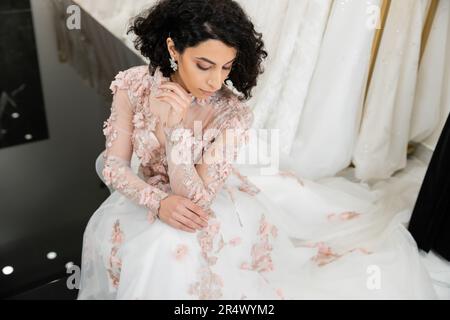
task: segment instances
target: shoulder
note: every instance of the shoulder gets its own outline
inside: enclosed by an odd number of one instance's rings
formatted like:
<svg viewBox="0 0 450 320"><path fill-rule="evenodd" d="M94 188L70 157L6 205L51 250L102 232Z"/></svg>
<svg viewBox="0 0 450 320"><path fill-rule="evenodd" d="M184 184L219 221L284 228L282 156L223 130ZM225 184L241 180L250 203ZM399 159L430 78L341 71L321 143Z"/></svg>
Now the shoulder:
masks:
<svg viewBox="0 0 450 320"><path fill-rule="evenodd" d="M137 95L142 95L147 88L149 88L149 83L150 79L149 74L149 70L147 65L143 65L139 66L136 66L120 72L116 75L114 80L111 82L110 89L113 95L119 90L124 90L133 91Z"/></svg>

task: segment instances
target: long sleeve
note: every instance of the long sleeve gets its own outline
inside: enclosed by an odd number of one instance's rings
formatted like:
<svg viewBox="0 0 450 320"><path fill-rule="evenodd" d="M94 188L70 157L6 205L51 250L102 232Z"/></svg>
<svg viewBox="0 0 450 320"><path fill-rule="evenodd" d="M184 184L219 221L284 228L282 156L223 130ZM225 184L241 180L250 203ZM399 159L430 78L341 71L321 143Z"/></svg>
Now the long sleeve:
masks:
<svg viewBox="0 0 450 320"><path fill-rule="evenodd" d="M169 195L161 190L148 184L132 171L130 166L133 150L132 143L133 121L133 109L126 90L114 88L114 93L110 117L105 121L103 130L106 140L106 150L104 154L105 165L102 174L107 185L110 186L136 203L149 209L148 219L152 222L159 212L160 202Z"/></svg>
<svg viewBox="0 0 450 320"><path fill-rule="evenodd" d="M215 196L233 170L232 164L236 160L239 149L248 140L248 132L253 120L253 114L250 108L242 104L237 112L218 134L214 142L207 147L203 155L202 154L203 147L193 134L192 129L185 129L181 123L176 125L171 128L165 128L167 162L171 188L174 193L188 198L206 210L208 210Z"/></svg>

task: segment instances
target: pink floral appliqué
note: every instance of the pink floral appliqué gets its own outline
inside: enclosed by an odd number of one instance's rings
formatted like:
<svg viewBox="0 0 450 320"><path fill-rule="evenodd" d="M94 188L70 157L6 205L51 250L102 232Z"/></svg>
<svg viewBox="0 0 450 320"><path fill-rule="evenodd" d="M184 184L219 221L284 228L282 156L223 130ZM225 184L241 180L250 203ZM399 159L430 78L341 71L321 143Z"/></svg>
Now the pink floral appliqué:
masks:
<svg viewBox="0 0 450 320"><path fill-rule="evenodd" d="M124 235L120 227L120 221L117 219L113 226L113 230L111 238L112 246L110 255L109 260L109 267L107 270L113 287L117 288L119 284L120 280L120 275L122 263L121 259L117 255L120 245L122 244Z"/></svg>
<svg viewBox="0 0 450 320"><path fill-rule="evenodd" d="M339 213L341 214L332 213L326 216L329 221L337 221L335 220L346 221L351 220L360 216L361 214L356 212L350 211L346 211L348 212Z"/></svg>
<svg viewBox="0 0 450 320"><path fill-rule="evenodd" d="M307 247L314 248L318 248L317 254L310 259L315 262L316 262L319 267L324 266L332 262L333 262L347 254L354 252L359 252L367 255L373 253L365 248L355 248L346 251L342 253L337 253L329 246L323 242L318 242L304 245Z"/></svg>
<svg viewBox="0 0 450 320"><path fill-rule="evenodd" d="M179 261L183 260L186 255L187 255L188 251L188 247L186 245L182 244L181 244L179 245L178 245L175 251L175 258L178 262Z"/></svg>
<svg viewBox="0 0 450 320"><path fill-rule="evenodd" d="M265 215L262 215L258 232L260 238L259 242L254 244L251 251L251 255L252 259L251 263L245 262L241 264L240 268L246 270L251 270L259 272L266 272L274 270L274 267L271 255L272 249L271 241L277 237L278 231L276 226L269 223L266 219Z"/></svg>
<svg viewBox="0 0 450 320"><path fill-rule="evenodd" d="M252 196L254 196L261 191L257 186L250 182L250 181L247 176L242 175L236 168L233 168L233 171L236 176L241 180L241 185L237 188L242 192L244 192Z"/></svg>
<svg viewBox="0 0 450 320"><path fill-rule="evenodd" d="M223 280L220 275L216 273L212 270L212 266L216 264L218 259L216 255L224 246L223 236L220 232L220 222L215 219L210 219L207 229L200 230L197 234L197 238L201 249L201 254L207 264L199 270L199 280L190 285L188 292L189 294L198 296L199 299L218 299L222 297L222 288L224 285ZM214 213L211 212L210 217L214 218Z"/></svg>

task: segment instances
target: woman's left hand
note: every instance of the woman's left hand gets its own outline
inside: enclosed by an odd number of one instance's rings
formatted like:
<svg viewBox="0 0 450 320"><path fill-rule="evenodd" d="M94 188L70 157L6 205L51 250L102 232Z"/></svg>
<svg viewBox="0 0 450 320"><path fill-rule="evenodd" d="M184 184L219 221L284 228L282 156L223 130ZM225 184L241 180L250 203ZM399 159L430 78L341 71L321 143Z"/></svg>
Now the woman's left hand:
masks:
<svg viewBox="0 0 450 320"><path fill-rule="evenodd" d="M192 102L192 95L188 94L185 89L178 84L174 82L166 81L168 82L164 82L160 85L161 93L155 97L159 100L168 103L171 107L171 115L173 115L173 121L170 126L168 122L169 127L182 121L185 117L188 109Z"/></svg>

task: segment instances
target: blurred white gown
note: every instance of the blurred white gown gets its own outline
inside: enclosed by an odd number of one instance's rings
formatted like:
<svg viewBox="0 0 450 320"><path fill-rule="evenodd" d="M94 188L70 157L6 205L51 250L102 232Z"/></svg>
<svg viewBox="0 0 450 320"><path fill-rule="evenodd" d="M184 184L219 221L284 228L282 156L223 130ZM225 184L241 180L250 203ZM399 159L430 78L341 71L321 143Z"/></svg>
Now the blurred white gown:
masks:
<svg viewBox="0 0 450 320"><path fill-rule="evenodd" d="M222 163L212 166L204 182L189 165L177 165L165 157L178 143L191 149L192 136L182 136L161 146L158 139L158 120L152 112L150 100L164 78L158 69L151 76L146 65L120 72L110 89L115 93L110 117L105 124L106 146L104 178L116 190L100 205L91 218L84 232L81 286L78 299L346 299L437 298L429 276L421 263L415 242L405 228L411 210L408 206L418 191L416 172L406 172L402 178L393 178L390 183L377 185L373 189L338 178L326 179L318 183L302 179L284 170L274 175L250 175L244 166ZM182 194L208 211L211 217L207 228L193 233L178 230L153 217L161 201L171 193ZM220 94L209 100L197 102L206 107L212 106L213 119L208 127L221 129L211 136L205 133L203 140L212 144L203 151L208 152L219 140L212 141L222 129L233 128L249 129L253 119L250 109L232 96L227 98ZM139 174L134 174L130 168L132 150L140 158ZM289 237L296 237L295 246Z"/></svg>

